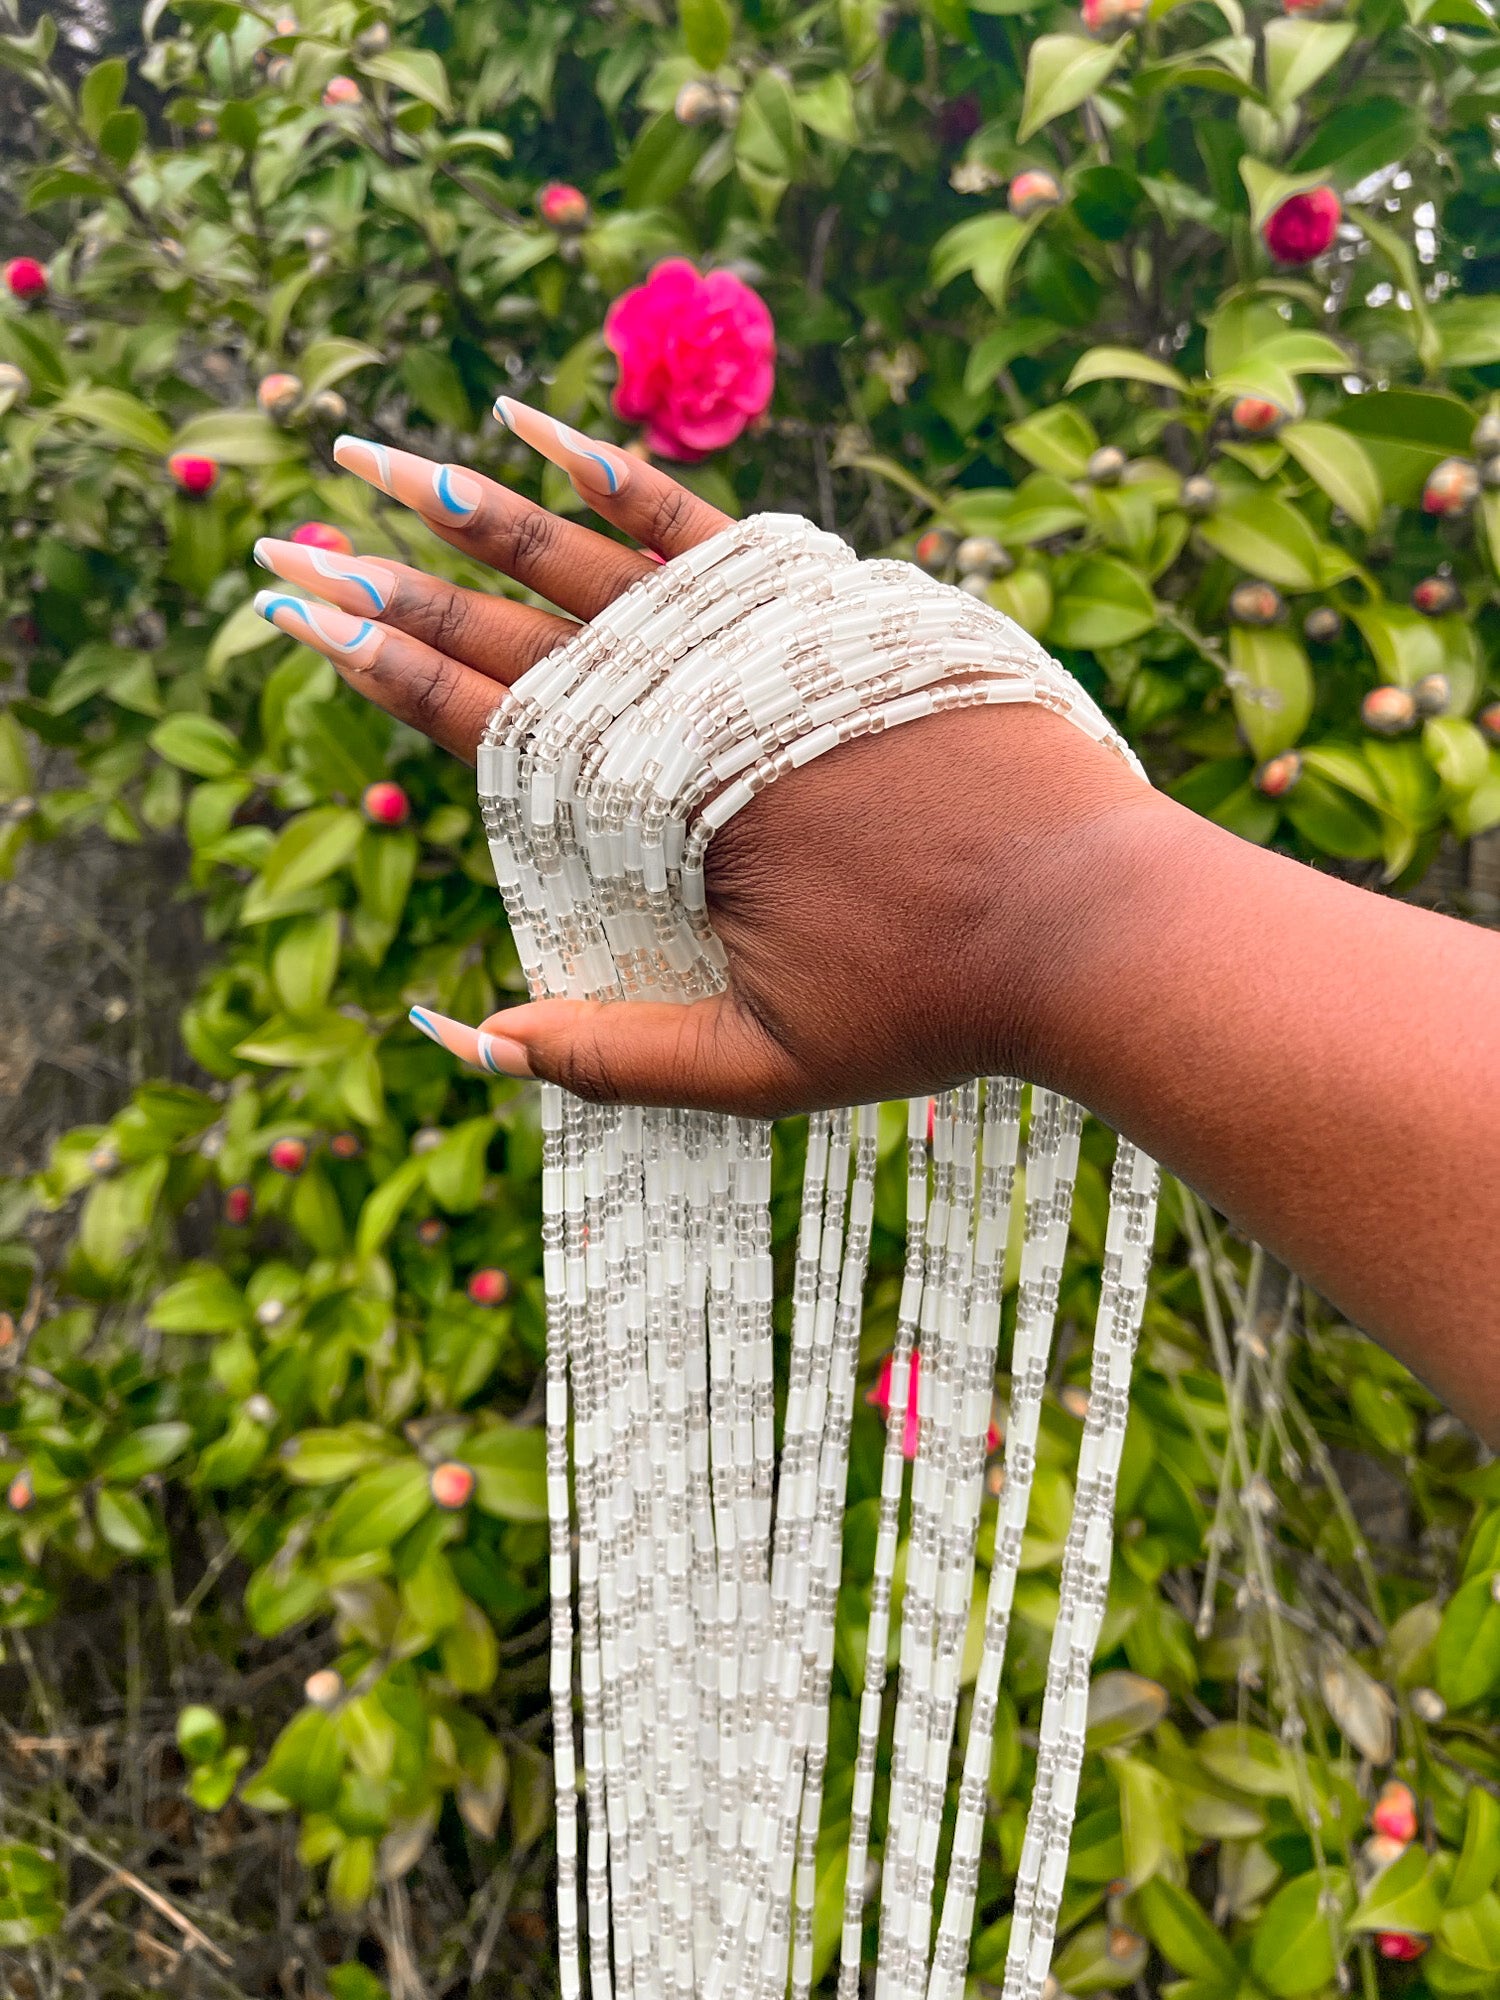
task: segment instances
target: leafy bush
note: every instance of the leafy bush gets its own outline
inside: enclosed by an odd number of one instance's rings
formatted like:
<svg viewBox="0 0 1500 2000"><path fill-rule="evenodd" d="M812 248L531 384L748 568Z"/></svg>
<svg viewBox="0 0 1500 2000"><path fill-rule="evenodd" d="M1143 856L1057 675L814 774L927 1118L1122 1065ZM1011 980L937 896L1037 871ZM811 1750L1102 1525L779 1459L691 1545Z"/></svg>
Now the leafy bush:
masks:
<svg viewBox="0 0 1500 2000"><path fill-rule="evenodd" d="M322 519L358 545L495 587L330 461L344 426L496 471L568 511L577 499L481 416L498 386L610 431L604 309L667 252L734 267L766 297L780 333L778 397L752 435L684 476L728 508L801 507L873 552L921 553L1040 633L1117 713L1161 782L1245 837L1408 887L1439 846L1500 824L1493 633L1500 319L1490 193L1500 40L1481 0L1372 0L1349 16L1243 14L1238 0L1088 5L1097 36L1061 7L1018 0L809 8L688 0L669 24L656 5L304 2L295 21L222 0L152 0L110 53L36 15L0 38L5 256L19 258L0 319L0 550L12 684L0 721L0 864L14 871L38 841L176 842L214 957L180 1022L191 1081L145 1083L106 1125L65 1132L34 1176L0 1188L0 1406L10 1503L0 1523L0 1600L13 1700L44 1733L126 1712L98 1770L6 1788L0 1949L98 1955L97 1990L182 1948L270 1992L261 1937L334 1913L305 1956L343 2000L431 1971L480 1991L500 1936L545 1960L545 1528L540 1436L539 1129L525 1090L455 1069L405 1025L414 1000L474 1020L520 989L467 774L377 715L251 610L253 540ZM1057 1975L1077 1995L1175 1973L1182 1996L1484 1992L1500 1970L1500 1478L1412 1380L1180 1192L1167 1199L1119 1506L1120 1534ZM975 1977L999 1970L1084 1391L1078 1342L1097 1294L1107 1137L1090 1132L992 1787ZM855 1437L818 1936L826 1968L836 1926L881 1420L862 1404ZM864 1357L872 1381L892 1330L903 1189L891 1122ZM136 1896L163 1832L193 1898L142 1945ZM1366 1843L1371 1802L1384 1783L1409 1785L1421 1818ZM554 179L587 194L581 223L550 227L535 198ZM94 1883L88 1925L50 1943L68 1908L123 1854L136 1873ZM797 1146L789 1129L777 1152L784 1257ZM1335 214L1343 224L1315 262L1275 262ZM361 810L375 781L402 787L403 824ZM151 1838L130 1757L153 1742ZM309 1871L289 1916L283 1825ZM105 1662L108 1695L85 1694L79 1645Z"/></svg>

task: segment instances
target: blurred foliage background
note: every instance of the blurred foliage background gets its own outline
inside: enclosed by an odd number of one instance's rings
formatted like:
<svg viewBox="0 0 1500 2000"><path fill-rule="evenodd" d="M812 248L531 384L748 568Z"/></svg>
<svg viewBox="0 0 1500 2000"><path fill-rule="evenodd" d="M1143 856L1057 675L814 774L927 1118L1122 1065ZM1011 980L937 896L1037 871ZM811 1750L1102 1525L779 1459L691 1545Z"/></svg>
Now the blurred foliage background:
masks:
<svg viewBox="0 0 1500 2000"><path fill-rule="evenodd" d="M1500 551L1500 35L1489 0L1365 0L1343 13L1224 0L974 0L299 1L295 14L223 0L43 12L0 0L1 818L7 1177L0 1185L0 1974L10 1994L415 1999L551 1990L538 1123L525 1089L457 1070L405 1022L412 1001L473 1021L520 988L467 773L373 712L251 611L253 540L305 526L496 588L330 459L342 428L481 467L571 511L573 492L484 416L501 388L620 441L603 315L666 254L733 270L768 302L779 334L776 397L736 444L682 474L728 509L801 509L869 553L909 554L1002 604L1102 696L1162 784L1248 838L1485 922L1500 912L1496 561ZM1500 1978L1500 1468L1410 1377L1182 1190L1168 1189L1141 1358L1056 1987L1202 2000L1493 1993ZM998 1740L973 1974L979 1994L1001 1966L1097 1296L1109 1138L1090 1130ZM818 1932L820 1969L834 1950L883 1419L861 1401L852 1460ZM873 1386L892 1333L904 1195L897 1116L888 1121L864 1361ZM778 1135L779 1248L790 1245L800 1142Z"/></svg>

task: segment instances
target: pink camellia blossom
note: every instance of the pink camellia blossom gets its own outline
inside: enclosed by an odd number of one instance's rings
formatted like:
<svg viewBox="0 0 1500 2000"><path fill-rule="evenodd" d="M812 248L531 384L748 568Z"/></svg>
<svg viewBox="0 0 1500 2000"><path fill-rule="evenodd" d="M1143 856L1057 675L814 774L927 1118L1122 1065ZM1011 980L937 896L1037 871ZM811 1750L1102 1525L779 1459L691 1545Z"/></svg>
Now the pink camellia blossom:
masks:
<svg viewBox="0 0 1500 2000"><path fill-rule="evenodd" d="M1327 186L1291 195L1274 210L1265 223L1263 233L1268 248L1278 261L1293 265L1311 262L1328 250L1335 238L1342 215L1341 202L1333 189Z"/></svg>
<svg viewBox="0 0 1500 2000"><path fill-rule="evenodd" d="M614 408L625 421L645 424L647 448L663 456L690 462L728 445L769 405L774 383L774 325L764 301L735 275L723 270L701 274L686 259L672 258L657 265L646 282L617 298L606 316L603 336L621 364Z"/></svg>
<svg viewBox="0 0 1500 2000"><path fill-rule="evenodd" d="M1416 1837L1419 1827L1415 1798L1410 1788L1400 1781L1391 1781L1384 1786L1370 1814L1370 1825L1378 1835L1408 1843Z"/></svg>
<svg viewBox="0 0 1500 2000"><path fill-rule="evenodd" d="M918 1449L920 1414L919 1408L920 1354L915 1348L911 1355L907 1402L904 1417L902 1445L904 1458L914 1460ZM893 1368L893 1356L887 1355L882 1362L875 1385L867 1394L866 1401L889 1422ZM987 1432L986 1452L995 1452L1001 1441L1001 1435L997 1425L992 1421Z"/></svg>
<svg viewBox="0 0 1500 2000"><path fill-rule="evenodd" d="M1382 1932L1377 1934L1376 1942L1379 1955L1388 1960L1403 1962L1415 1961L1424 1955L1428 1948L1427 1940L1414 1934L1402 1932Z"/></svg>

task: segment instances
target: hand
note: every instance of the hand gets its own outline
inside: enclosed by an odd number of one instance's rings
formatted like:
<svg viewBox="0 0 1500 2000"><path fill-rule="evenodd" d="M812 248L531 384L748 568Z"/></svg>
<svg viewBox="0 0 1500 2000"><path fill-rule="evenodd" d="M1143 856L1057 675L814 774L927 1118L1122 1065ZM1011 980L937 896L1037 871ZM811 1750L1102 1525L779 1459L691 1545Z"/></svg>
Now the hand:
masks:
<svg viewBox="0 0 1500 2000"><path fill-rule="evenodd" d="M913 1094L981 1073L1042 1067L1032 1023L1054 1010L1043 974L1059 927L1077 927L1082 903L1097 898L1106 828L1151 811L1153 794L1069 722L1035 708L950 713L852 746L781 781L718 834L709 849L710 916L731 960L728 992L696 1006L546 1002L510 1009L473 1029L418 1008L415 1022L464 1059L513 1074L545 1076L584 1096L770 1113ZM326 653L354 687L470 761L500 691L654 566L651 557L546 512L478 474L348 438L339 440L337 461L413 508L451 545L520 581L572 618L449 585L391 561L348 558L280 541L259 544L257 557L282 577L320 592L324 605L269 592L260 604L275 623ZM608 521L667 558L726 527L728 518L655 469L509 402L509 425L570 473L579 491Z"/></svg>

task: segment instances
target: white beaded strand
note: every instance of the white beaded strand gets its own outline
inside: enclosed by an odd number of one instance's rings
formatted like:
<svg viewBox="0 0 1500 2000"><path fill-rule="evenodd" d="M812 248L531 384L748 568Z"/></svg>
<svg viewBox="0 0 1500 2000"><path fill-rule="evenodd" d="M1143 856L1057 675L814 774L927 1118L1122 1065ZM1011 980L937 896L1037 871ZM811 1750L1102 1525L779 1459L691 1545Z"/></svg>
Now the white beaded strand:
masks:
<svg viewBox="0 0 1500 2000"><path fill-rule="evenodd" d="M570 1545L575 1515L589 1965L593 2000L675 2000L804 1998L811 1989L817 1860L850 1425L873 1208L876 1108L809 1120L781 1465L774 1459L769 1127L718 1115L586 1106L544 1085L543 1254L548 1315L547 1450L561 1984L566 2000L580 1993ZM776 778L853 739L959 706L1041 701L1139 767L1085 691L1008 619L900 563L858 563L844 544L793 517L756 516L651 574L518 683L492 719L477 761L485 830L533 995L694 1000L723 988L725 957L708 921L702 862L712 834ZM856 1757L840 1957L839 2000L858 1994L867 1868L902 1500L907 1393L920 1382L877 1981L880 2000L954 2000L967 1961L994 1715L1077 1160L1080 1113L1042 1091L1033 1092L1023 1252L1003 1493L946 1890L929 1964L932 1906L969 1614L1020 1111L1020 1086L996 1078L944 1094L935 1114L930 1186L926 1099L908 1109L908 1256L898 1316ZM1110 1516L1149 1250L1156 1169L1123 1144L1117 1156L1091 1397L1013 1926L1007 2000L1033 2000L1047 1968L1082 1753L1081 1708L1108 1581ZM571 1397L574 1513L566 1473Z"/></svg>

